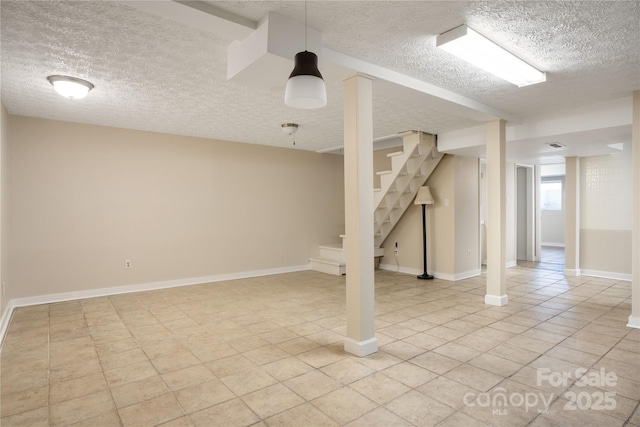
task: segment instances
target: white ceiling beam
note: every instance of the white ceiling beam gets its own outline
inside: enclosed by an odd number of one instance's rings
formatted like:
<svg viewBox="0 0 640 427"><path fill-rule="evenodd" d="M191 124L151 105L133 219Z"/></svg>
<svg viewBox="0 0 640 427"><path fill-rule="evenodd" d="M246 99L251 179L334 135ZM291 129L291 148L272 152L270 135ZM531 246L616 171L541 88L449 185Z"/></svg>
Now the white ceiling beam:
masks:
<svg viewBox="0 0 640 427"><path fill-rule="evenodd" d="M421 97L422 102L431 108L436 108L455 115L483 122L500 118L512 122L519 123L519 117L481 103L448 90L389 69L355 58L325 47L322 52L325 60L338 64L357 72L367 74L384 82L376 82L376 90L397 95L398 91L403 91L404 96L413 98L415 100L420 100L417 96ZM402 90L405 88L413 91Z"/></svg>
<svg viewBox="0 0 640 427"><path fill-rule="evenodd" d="M360 60L325 47L319 55L319 59L326 64L330 62L338 66L333 68L347 68L346 73L360 72L376 78L375 85L376 92L400 96L420 105L481 122L497 119L504 119L512 123L519 123L518 117L426 82L380 66ZM258 23L220 9L210 4L194 1L153 0L147 1L123 1L123 4L212 33L219 37L231 41L243 41L253 34L258 27ZM248 75L255 74L247 70L244 74ZM236 70L233 74L237 74L241 70ZM285 59L292 61L293 57ZM281 55L276 49L272 50Z"/></svg>

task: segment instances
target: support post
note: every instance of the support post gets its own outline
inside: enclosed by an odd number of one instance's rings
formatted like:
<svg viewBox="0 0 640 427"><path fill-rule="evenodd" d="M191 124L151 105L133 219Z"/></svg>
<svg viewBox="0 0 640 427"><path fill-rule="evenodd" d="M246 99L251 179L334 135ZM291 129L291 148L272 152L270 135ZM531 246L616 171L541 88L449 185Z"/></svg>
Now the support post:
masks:
<svg viewBox="0 0 640 427"><path fill-rule="evenodd" d="M640 90L635 90L633 94L632 135L632 211L633 215L632 230L632 246L631 250L632 260L632 311L629 317L629 322L627 326L640 329Z"/></svg>
<svg viewBox="0 0 640 427"><path fill-rule="evenodd" d="M565 162L566 169L565 174L565 265L564 274L568 276L580 276L580 264L579 260L580 248L580 159L577 157L566 157Z"/></svg>
<svg viewBox="0 0 640 427"><path fill-rule="evenodd" d="M508 300L506 292L506 122L500 119L486 123L487 189L487 202L488 206L487 229L487 292L485 296L485 303L491 305L502 306L507 304Z"/></svg>
<svg viewBox="0 0 640 427"><path fill-rule="evenodd" d="M375 285L374 262L373 195L373 126L372 103L372 78L356 74L344 79L344 154L346 261L347 266L346 287L347 333L344 343L345 351L361 357L377 352L377 339L375 335Z"/></svg>

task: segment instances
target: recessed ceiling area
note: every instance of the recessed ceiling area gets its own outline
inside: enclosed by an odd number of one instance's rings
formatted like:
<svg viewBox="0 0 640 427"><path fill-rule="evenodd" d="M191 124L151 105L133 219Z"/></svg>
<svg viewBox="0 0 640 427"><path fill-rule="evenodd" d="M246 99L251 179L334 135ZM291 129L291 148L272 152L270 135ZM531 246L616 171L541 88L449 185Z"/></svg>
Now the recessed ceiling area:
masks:
<svg viewBox="0 0 640 427"><path fill-rule="evenodd" d="M298 23L304 22L304 2L294 1L210 1L185 5L165 0L144 2L146 10L125 1L1 1L2 101L11 114L292 148L290 139L279 129L282 123L299 123L295 149L321 151L341 146L343 135L342 77L353 71L318 52L327 87L328 106L317 110L297 110L284 105L284 89L288 75L269 76L277 84L249 86L226 80L229 43L250 33L271 12ZM640 84L640 1L611 2L534 2L308 1L308 26L321 34L322 46L329 52L378 68L415 85L403 86L380 78L374 81L374 139L411 129L440 134L481 125L489 110L513 123L532 117L628 97ZM518 88L435 48L435 36L465 23L547 74L547 82ZM59 74L90 80L95 86L86 99L69 101L54 93L46 77ZM622 140L611 141L612 135L595 132L567 142L551 138L564 144L578 156L596 152L585 140L614 151L606 145L625 141L624 131L614 135ZM537 152L530 141L509 141L509 148L527 147L522 157L537 162L547 154ZM417 84L446 93L448 105L415 89ZM166 6L182 7L188 19L160 12ZM208 25L213 17L229 26ZM450 99L461 98L460 109Z"/></svg>

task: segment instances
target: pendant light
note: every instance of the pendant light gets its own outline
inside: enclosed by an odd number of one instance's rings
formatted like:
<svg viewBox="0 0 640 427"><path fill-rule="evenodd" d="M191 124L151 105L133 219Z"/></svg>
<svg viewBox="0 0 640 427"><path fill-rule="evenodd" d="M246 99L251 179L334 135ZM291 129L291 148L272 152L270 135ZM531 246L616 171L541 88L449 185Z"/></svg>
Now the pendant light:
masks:
<svg viewBox="0 0 640 427"><path fill-rule="evenodd" d="M324 107L327 103L326 88L324 80L318 68L318 58L316 54L307 50L307 4L305 0L305 51L295 54L294 68L288 79L285 91L285 104L288 106L301 109L312 109Z"/></svg>

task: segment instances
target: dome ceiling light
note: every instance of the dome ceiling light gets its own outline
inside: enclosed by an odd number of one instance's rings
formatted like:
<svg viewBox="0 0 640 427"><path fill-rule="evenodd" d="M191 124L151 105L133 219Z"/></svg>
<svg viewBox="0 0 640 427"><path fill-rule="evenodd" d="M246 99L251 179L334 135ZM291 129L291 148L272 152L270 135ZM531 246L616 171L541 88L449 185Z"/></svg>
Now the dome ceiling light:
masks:
<svg viewBox="0 0 640 427"><path fill-rule="evenodd" d="M71 99L81 99L86 97L90 90L94 88L94 85L88 81L74 77L58 75L53 75L46 78L53 86L55 91L62 96Z"/></svg>

